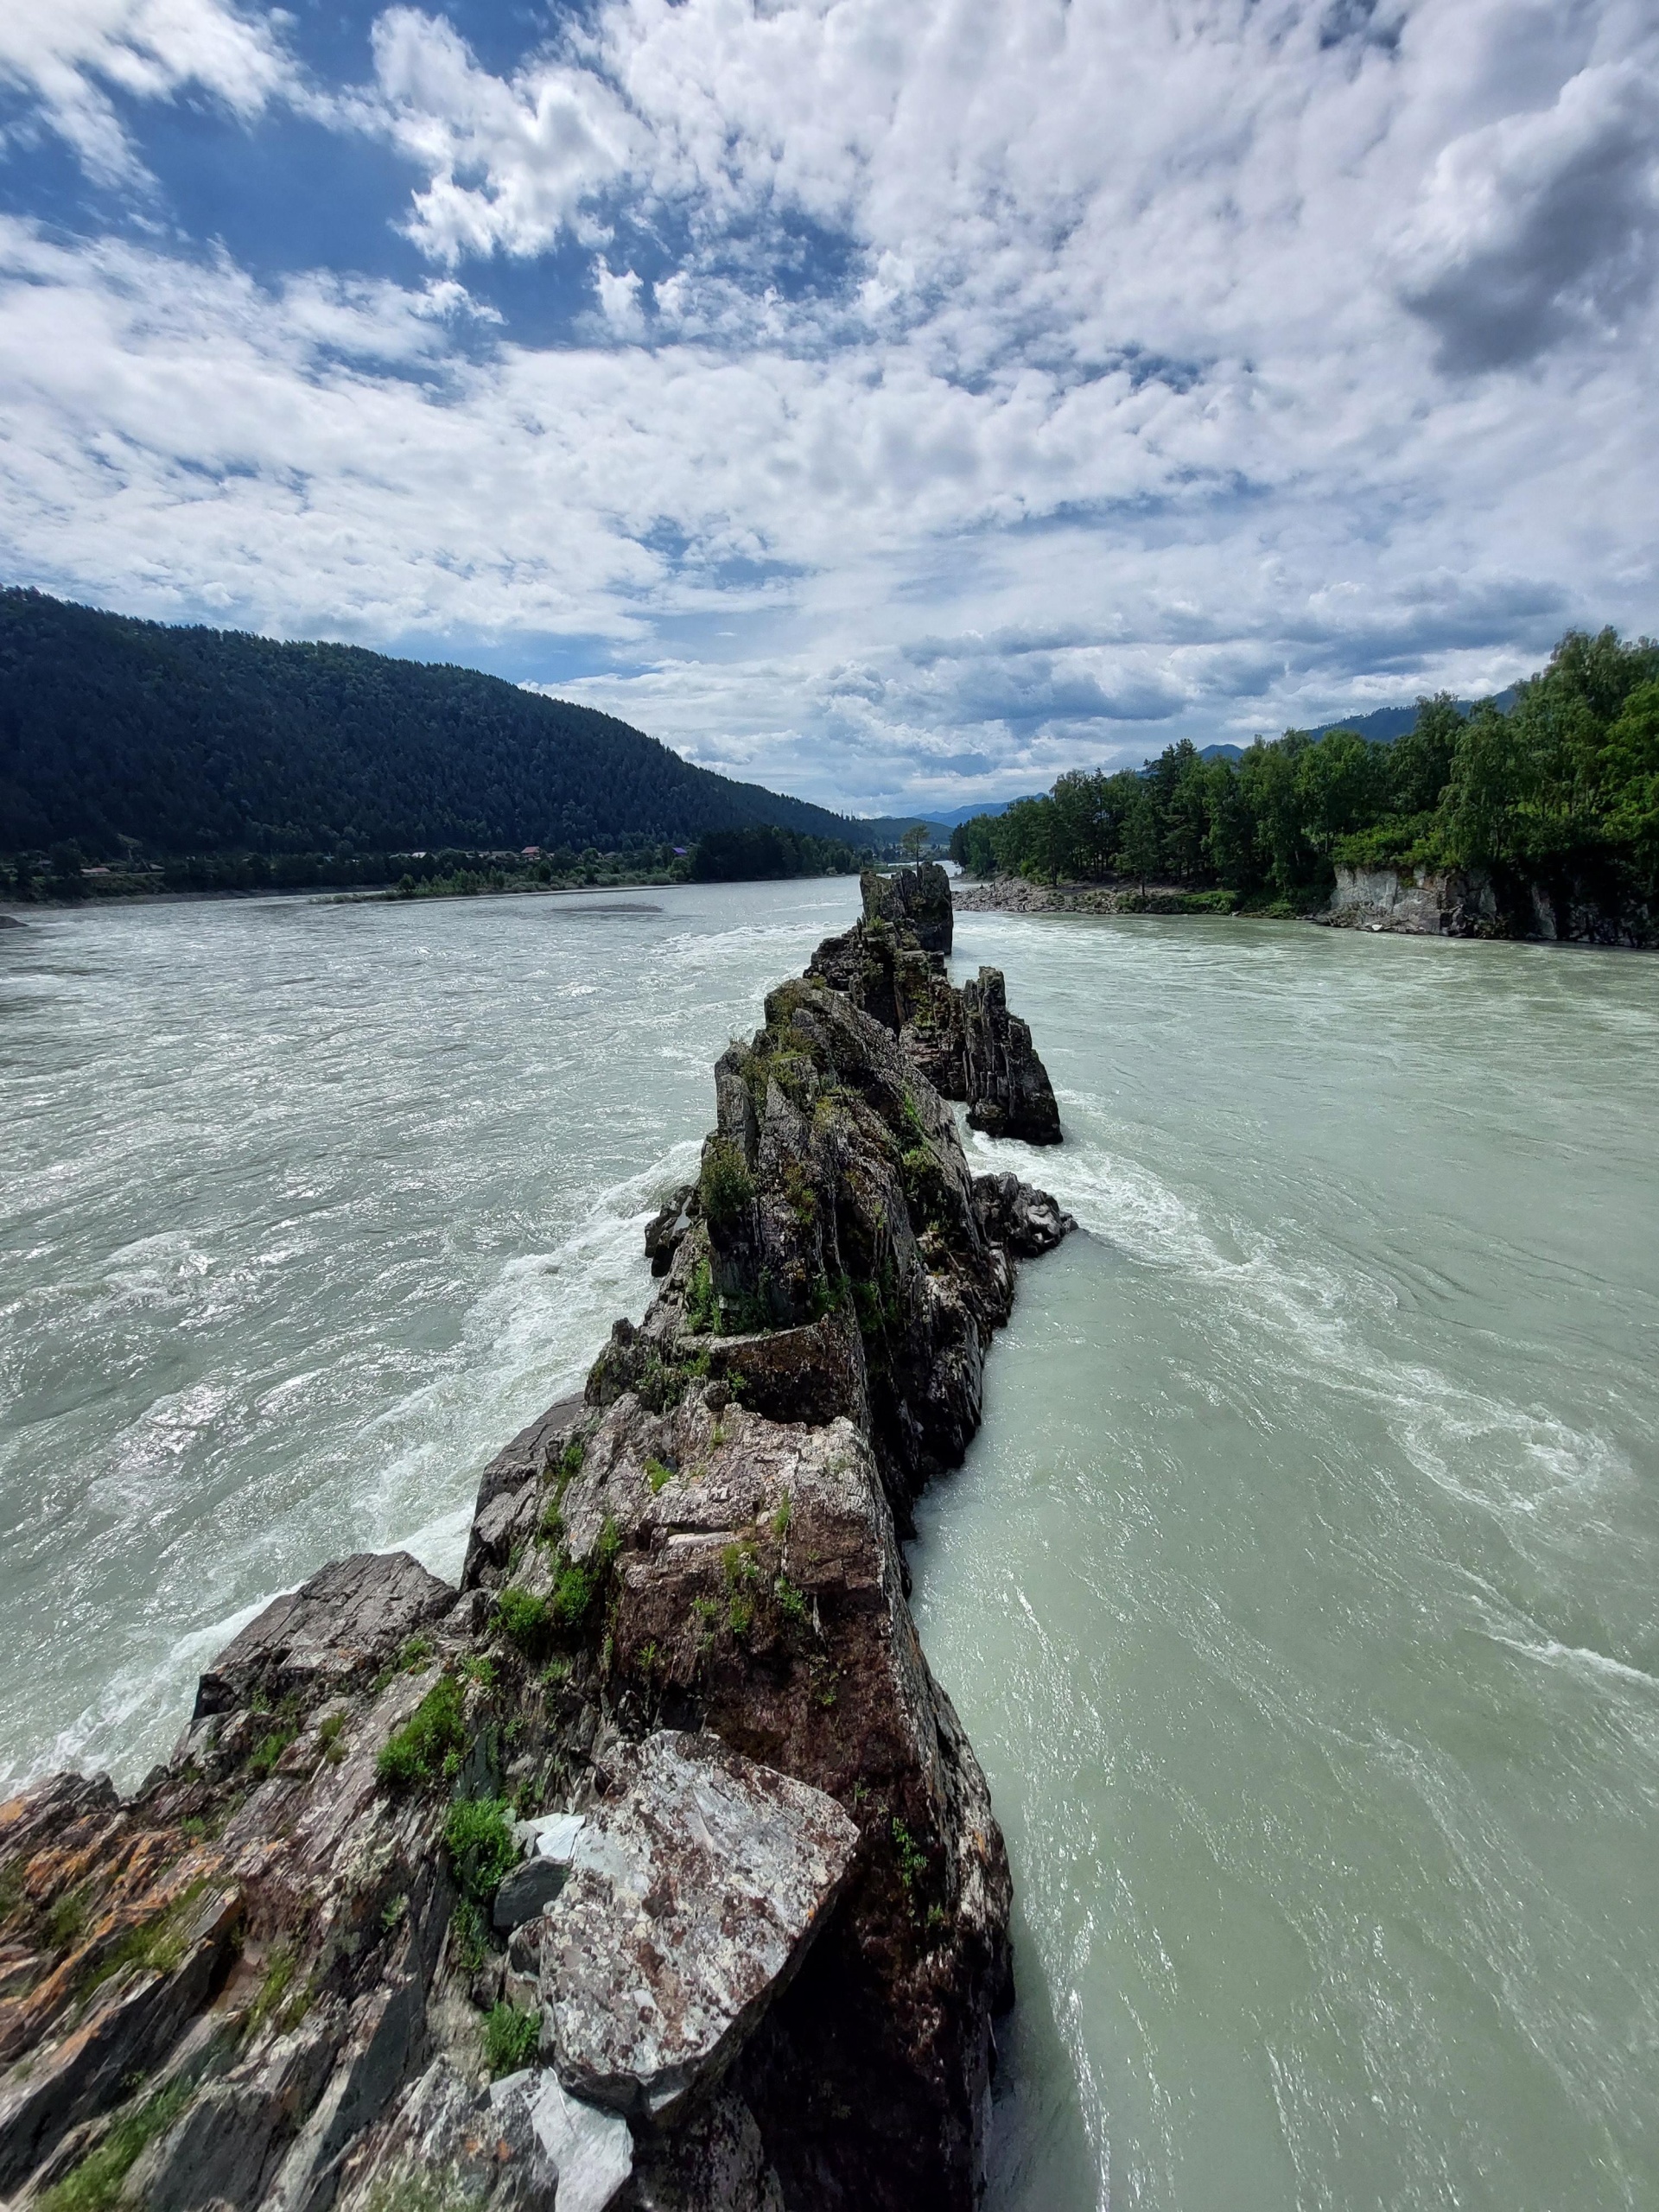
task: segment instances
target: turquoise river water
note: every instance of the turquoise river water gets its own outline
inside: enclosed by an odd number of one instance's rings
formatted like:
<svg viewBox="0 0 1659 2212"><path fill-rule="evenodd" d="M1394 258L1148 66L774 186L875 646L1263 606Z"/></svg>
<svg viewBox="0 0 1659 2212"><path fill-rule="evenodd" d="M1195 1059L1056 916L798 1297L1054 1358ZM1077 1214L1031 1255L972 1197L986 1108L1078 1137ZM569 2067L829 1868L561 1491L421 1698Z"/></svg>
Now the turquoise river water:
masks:
<svg viewBox="0 0 1659 2212"><path fill-rule="evenodd" d="M998 962L1055 1077L1068 1137L1058 1153L976 1144L1057 1191L1088 1232L1023 1274L1015 1319L992 1357L986 1423L964 1468L929 1496L912 1556L922 1635L988 1770L1016 1874L1020 2003L1004 2030L992 2212L1659 2208L1659 961L1611 953L1389 939L1270 924L963 915L956 968ZM73 1761L134 1780L171 1744L205 1658L265 1599L344 1550L402 1543L453 1573L479 1468L514 1428L579 1376L616 1313L644 1308L643 1218L690 1166L712 1110L710 1060L857 898L844 882L390 906L278 900L41 915L0 944L0 1780Z"/></svg>

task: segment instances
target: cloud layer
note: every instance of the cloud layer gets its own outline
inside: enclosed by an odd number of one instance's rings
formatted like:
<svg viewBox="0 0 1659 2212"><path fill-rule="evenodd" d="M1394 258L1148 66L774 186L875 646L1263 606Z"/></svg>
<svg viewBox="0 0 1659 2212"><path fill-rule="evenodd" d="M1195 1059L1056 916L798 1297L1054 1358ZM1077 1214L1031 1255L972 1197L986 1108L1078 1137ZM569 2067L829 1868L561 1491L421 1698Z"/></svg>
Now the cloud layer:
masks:
<svg viewBox="0 0 1659 2212"><path fill-rule="evenodd" d="M1436 688L1494 689L1533 664L1570 620L1653 628L1658 443L1646 363L1656 334L1659 45L1643 8L1494 0L1063 6L1039 0L823 1L614 0L510 53L499 23L388 9L350 73L307 51L291 22L190 0L69 0L49 34L0 30L0 70L18 92L12 159L26 168L31 130L73 146L94 194L78 228L15 217L0 227L0 425L8 572L114 605L474 657L619 712L709 762L852 805L918 804L1031 787L1077 760L1138 759L1176 734L1236 737ZM179 234L151 190L181 99L212 105L250 141L296 115L400 164L382 268L297 266L257 282L222 245Z"/></svg>

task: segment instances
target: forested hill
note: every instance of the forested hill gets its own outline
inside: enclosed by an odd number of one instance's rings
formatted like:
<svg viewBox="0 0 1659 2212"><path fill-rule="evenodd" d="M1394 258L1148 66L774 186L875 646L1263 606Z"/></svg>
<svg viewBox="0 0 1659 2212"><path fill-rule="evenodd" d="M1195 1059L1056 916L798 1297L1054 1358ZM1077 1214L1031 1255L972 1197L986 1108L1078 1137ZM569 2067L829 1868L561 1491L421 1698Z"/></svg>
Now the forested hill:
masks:
<svg viewBox="0 0 1659 2212"><path fill-rule="evenodd" d="M626 722L458 666L423 664L340 645L284 644L244 633L162 626L69 604L29 589L0 590L0 852L75 842L90 855L118 856L125 838L158 854L394 852L430 848L607 847L696 838L706 831L770 823L798 833L860 842L855 824L826 810L696 767Z"/></svg>

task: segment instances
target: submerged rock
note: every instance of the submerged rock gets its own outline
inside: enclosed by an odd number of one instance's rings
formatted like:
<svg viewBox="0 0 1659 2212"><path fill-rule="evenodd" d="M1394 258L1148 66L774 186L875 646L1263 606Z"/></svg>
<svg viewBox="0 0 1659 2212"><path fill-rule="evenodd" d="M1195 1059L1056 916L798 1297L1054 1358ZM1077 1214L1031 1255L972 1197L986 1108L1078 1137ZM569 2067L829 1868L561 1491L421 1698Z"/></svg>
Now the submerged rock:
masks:
<svg viewBox="0 0 1659 2212"><path fill-rule="evenodd" d="M546 1916L540 1936L540 1974L559 2076L572 2094L662 2122L720 2077L767 2006L791 1977L842 1890L858 1842L858 1828L831 1797L729 1751L715 1737L664 1732L620 1750L609 1764L613 1793L594 1808L575 1848L569 1880Z"/></svg>

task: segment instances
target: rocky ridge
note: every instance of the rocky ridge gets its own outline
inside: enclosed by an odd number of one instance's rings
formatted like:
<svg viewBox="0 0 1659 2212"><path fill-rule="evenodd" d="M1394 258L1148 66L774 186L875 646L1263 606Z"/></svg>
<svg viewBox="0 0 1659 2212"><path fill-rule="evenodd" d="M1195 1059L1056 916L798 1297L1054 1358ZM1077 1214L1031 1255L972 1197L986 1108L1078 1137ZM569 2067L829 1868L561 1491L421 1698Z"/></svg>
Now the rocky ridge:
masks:
<svg viewBox="0 0 1659 2212"><path fill-rule="evenodd" d="M937 886L866 887L866 919L767 999L763 1028L722 1058L699 1181L668 1203L647 1240L662 1287L639 1325L619 1321L581 1396L550 1408L485 1471L458 1589L398 1553L337 1561L266 1609L213 1662L175 1755L126 1800L105 1780L62 1775L0 1808L0 2196L50 2212L534 2209L534 2212L736 2212L972 2206L982 2185L995 2014L1012 2000L1008 1867L982 1771L915 1634L899 1540L921 1484L960 1459L978 1423L986 1347L1012 1306L1015 1261L1057 1244L1070 1218L1011 1173L974 1178L930 1068L943 1064L982 1113L1029 1114L1053 1096L992 970L957 995L904 914L938 933Z"/></svg>

